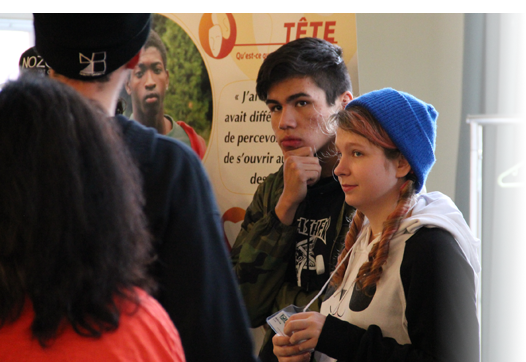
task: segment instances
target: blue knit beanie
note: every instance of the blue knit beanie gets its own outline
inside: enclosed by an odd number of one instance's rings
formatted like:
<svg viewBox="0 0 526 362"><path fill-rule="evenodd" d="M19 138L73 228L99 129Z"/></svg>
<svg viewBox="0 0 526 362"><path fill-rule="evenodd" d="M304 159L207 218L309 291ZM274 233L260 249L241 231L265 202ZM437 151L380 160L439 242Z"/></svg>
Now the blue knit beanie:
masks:
<svg viewBox="0 0 526 362"><path fill-rule="evenodd" d="M425 183L428 174L435 162L436 121L438 113L433 106L422 101L407 93L398 91L391 88L386 88L361 95L346 105L346 109L353 106L361 106L367 109L383 127L393 142L408 161L417 178L416 191L420 192Z"/></svg>

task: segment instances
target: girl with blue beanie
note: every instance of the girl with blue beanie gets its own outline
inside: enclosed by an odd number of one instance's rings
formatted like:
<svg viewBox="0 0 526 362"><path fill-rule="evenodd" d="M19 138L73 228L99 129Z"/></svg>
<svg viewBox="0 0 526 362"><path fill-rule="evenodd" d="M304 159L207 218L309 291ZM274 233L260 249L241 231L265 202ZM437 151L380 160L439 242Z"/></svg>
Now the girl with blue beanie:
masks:
<svg viewBox="0 0 526 362"><path fill-rule="evenodd" d="M330 288L319 312L306 312L292 315L284 326L284 334L273 337L274 351L280 362L313 361L353 361L357 362L418 361L479 362L479 325L477 317L477 287L480 268L478 257L479 240L473 236L462 215L451 199L439 192L422 193L427 176L435 161L436 121L438 114L434 107L406 93L387 88L365 94L352 101L334 117L336 144L340 157L339 163L334 170L344 192L346 202L357 209L331 279Z"/></svg>

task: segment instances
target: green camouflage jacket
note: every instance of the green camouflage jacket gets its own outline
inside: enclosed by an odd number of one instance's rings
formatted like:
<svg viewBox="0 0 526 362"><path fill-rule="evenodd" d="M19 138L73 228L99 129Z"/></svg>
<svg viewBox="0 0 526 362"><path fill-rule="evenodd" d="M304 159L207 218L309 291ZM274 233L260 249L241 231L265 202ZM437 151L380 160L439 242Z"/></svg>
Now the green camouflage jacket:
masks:
<svg viewBox="0 0 526 362"><path fill-rule="evenodd" d="M274 210L283 190L283 166L279 171L268 176L258 188L251 203L247 209L243 224L234 244L231 255L235 272L239 280L241 290L249 316L250 322L253 328L266 324L266 318L275 312L291 304L304 307L320 290L311 290L308 294L295 283L286 282L285 277L291 259L290 255L294 252L297 228L296 222L289 226L282 224L276 215ZM334 262L337 258L349 227L349 220L355 210L343 202L336 226L336 233L337 237L331 250L330 265L331 271L335 267ZM310 310L319 311L323 295L310 306ZM303 202L297 210L298 216L305 206Z"/></svg>

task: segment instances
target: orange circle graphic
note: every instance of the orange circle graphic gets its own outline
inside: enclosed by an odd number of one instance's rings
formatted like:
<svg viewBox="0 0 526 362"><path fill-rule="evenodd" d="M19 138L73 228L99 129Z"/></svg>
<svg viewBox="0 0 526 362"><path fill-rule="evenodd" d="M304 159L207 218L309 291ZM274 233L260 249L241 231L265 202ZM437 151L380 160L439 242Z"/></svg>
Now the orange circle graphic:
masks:
<svg viewBox="0 0 526 362"><path fill-rule="evenodd" d="M216 59L221 59L230 54L235 44L237 32L236 24L233 15L229 13L223 14L215 14L207 13L202 16L199 26L199 37L203 50L210 56Z"/></svg>

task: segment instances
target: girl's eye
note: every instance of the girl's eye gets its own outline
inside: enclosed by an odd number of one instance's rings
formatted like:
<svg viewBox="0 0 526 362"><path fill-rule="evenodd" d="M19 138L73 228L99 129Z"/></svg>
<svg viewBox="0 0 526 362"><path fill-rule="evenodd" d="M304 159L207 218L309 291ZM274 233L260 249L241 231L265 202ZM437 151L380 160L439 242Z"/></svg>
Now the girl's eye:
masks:
<svg viewBox="0 0 526 362"><path fill-rule="evenodd" d="M354 157L358 157L362 156L362 153L358 151L353 151L352 153Z"/></svg>

